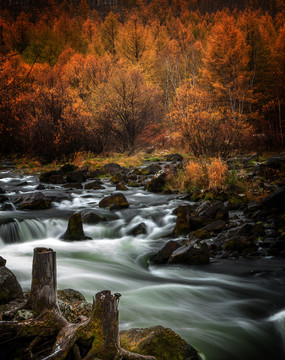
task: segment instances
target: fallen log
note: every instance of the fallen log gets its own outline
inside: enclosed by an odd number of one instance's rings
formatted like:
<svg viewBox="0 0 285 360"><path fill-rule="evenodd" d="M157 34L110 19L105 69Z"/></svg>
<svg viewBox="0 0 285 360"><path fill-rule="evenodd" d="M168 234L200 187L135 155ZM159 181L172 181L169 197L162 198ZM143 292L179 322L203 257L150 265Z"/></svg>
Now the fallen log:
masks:
<svg viewBox="0 0 285 360"><path fill-rule="evenodd" d="M52 249L40 248L35 248L34 252L31 291L27 302L22 308L34 311L37 318L23 321L0 321L0 359L12 360L16 358L20 360L97 360L156 360L153 356L141 355L124 350L120 347L119 336L118 303L121 295L117 293L112 295L110 290L104 290L96 294L93 304L92 314L87 320L83 317L80 322L74 324L70 323L61 315L58 304L57 295L56 260L56 254Z"/></svg>

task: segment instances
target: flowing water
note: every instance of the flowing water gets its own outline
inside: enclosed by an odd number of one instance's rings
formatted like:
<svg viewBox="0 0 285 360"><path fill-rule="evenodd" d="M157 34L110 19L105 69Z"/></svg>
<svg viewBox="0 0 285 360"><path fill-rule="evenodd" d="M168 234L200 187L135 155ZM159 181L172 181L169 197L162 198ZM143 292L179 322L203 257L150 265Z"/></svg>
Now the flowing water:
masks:
<svg viewBox="0 0 285 360"><path fill-rule="evenodd" d="M120 329L160 325L171 328L199 350L207 360L265 360L269 359L280 360L285 359L285 299L284 295L285 275L285 265L283 260L270 258L255 260L212 260L209 265L200 267L172 266L157 266L149 263L149 257L159 249L170 239L176 218L173 211L179 204L186 203L173 195L159 195L149 193L140 188L132 189L124 193L130 204L129 209L113 212L108 221L93 225L84 225L85 234L94 240L71 242L64 242L58 238L65 232L70 214L87 209L97 210L99 214L110 214L105 210L99 209L98 203L103 196L114 192L114 186L105 181L105 190L62 190L60 186L44 190L44 194L53 196L54 201L52 209L41 211L0 211L0 255L7 260L7 265L16 275L24 290L30 289L33 248L38 247L49 247L57 251L58 288L73 288L80 291L90 302L96 292L106 289L123 294L119 303L120 317ZM23 192L33 192L38 184L37 178L32 176L23 177L12 172L7 171L0 174L0 186L6 191L6 195L14 196ZM143 222L147 226L147 234L135 236L128 235L132 227ZM67 196L60 196L64 191Z"/></svg>

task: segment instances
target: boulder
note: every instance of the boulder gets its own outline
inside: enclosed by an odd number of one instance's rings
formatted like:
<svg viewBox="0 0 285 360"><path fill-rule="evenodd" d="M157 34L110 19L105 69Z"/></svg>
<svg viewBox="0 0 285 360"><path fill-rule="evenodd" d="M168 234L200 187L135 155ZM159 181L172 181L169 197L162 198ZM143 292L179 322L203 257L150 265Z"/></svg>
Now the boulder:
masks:
<svg viewBox="0 0 285 360"><path fill-rule="evenodd" d="M191 242L176 249L171 255L168 261L169 264L176 264L197 265L205 264L209 263L209 258L210 258L208 245L204 242L200 240L196 240L198 241Z"/></svg>
<svg viewBox="0 0 285 360"><path fill-rule="evenodd" d="M226 226L226 222L223 220L217 220L205 226L203 229L206 230L211 233L217 233L223 230Z"/></svg>
<svg viewBox="0 0 285 360"><path fill-rule="evenodd" d="M151 261L152 261L158 264L166 264L168 261L172 253L181 246L177 241L171 240L165 244L163 248L159 250L157 254L156 254L151 257Z"/></svg>
<svg viewBox="0 0 285 360"><path fill-rule="evenodd" d="M39 190L45 190L46 188L46 186L42 184L40 184L34 189Z"/></svg>
<svg viewBox="0 0 285 360"><path fill-rule="evenodd" d="M262 208L263 208L266 210L272 209L281 210L281 211L285 210L285 187L280 187L272 194L264 198L261 203Z"/></svg>
<svg viewBox="0 0 285 360"><path fill-rule="evenodd" d="M39 178L40 182L49 183L50 183L50 180L51 176L61 176L61 178L64 174L63 171L59 170L52 170L54 171L45 172L41 174L40 174Z"/></svg>
<svg viewBox="0 0 285 360"><path fill-rule="evenodd" d="M223 250L232 252L234 251L246 253L251 252L255 252L258 248L256 244L255 245L255 240L253 236L235 236L225 241L223 246Z"/></svg>
<svg viewBox="0 0 285 360"><path fill-rule="evenodd" d="M224 202L222 201L218 201L212 204L210 203L208 203L208 207L207 205L204 210L199 212L199 215L218 220L227 220L228 218L228 209Z"/></svg>
<svg viewBox="0 0 285 360"><path fill-rule="evenodd" d="M6 260L1 257L0 260L0 304L5 304L11 301L16 299L23 298L23 292L21 287L18 281L13 273L5 266Z"/></svg>
<svg viewBox="0 0 285 360"><path fill-rule="evenodd" d="M7 265L6 264L6 259L4 259L4 258L0 256L0 267Z"/></svg>
<svg viewBox="0 0 285 360"><path fill-rule="evenodd" d="M147 166L142 168L141 170L141 174L144 175L151 175L151 174L153 175L160 171L161 171L161 166L158 164L151 164Z"/></svg>
<svg viewBox="0 0 285 360"><path fill-rule="evenodd" d="M125 182L127 181L127 177L123 174L121 173L117 173L113 175L110 181L114 184L116 184L120 182Z"/></svg>
<svg viewBox="0 0 285 360"><path fill-rule="evenodd" d="M111 210L116 210L126 208L130 207L129 206L129 204L125 196L121 193L117 193L112 195L104 197L99 203L99 207L105 208L109 208Z"/></svg>
<svg viewBox="0 0 285 360"><path fill-rule="evenodd" d="M91 224L96 224L103 221L106 221L106 218L103 217L92 211L87 211L83 213L82 214L82 219L84 223Z"/></svg>
<svg viewBox="0 0 285 360"><path fill-rule="evenodd" d="M83 316L87 318L91 315L92 309L92 304L88 303L82 294L78 291L71 289L66 289L62 290L57 291L59 306L62 314L69 322L73 323L77 322L78 318Z"/></svg>
<svg viewBox="0 0 285 360"><path fill-rule="evenodd" d="M68 183L63 185L64 188L71 189L81 189L83 188L83 184L82 186L81 182L76 182L72 183Z"/></svg>
<svg viewBox="0 0 285 360"><path fill-rule="evenodd" d="M105 174L105 172L104 171L100 169L95 169L97 170L88 171L85 175L86 178L88 179L92 179L97 178L101 176L104 176Z"/></svg>
<svg viewBox="0 0 285 360"><path fill-rule="evenodd" d="M269 168L276 170L280 170L284 168L285 168L285 157L280 155L278 156L273 156L268 159L266 163L266 166Z"/></svg>
<svg viewBox="0 0 285 360"><path fill-rule="evenodd" d="M145 224L145 222L144 224L143 222L139 224L134 227L127 232L127 235L136 236L143 234L146 234L147 232L147 228Z"/></svg>
<svg viewBox="0 0 285 360"><path fill-rule="evenodd" d="M107 174L114 175L117 173L119 173L122 169L120 165L115 163L109 163L107 164L106 164L102 167L103 171Z"/></svg>
<svg viewBox="0 0 285 360"><path fill-rule="evenodd" d="M157 360L201 360L201 358L195 349L184 340L177 334L170 329L159 326L147 328L135 328L125 331L120 331L120 343L123 348L130 351L144 355L150 355L155 356Z"/></svg>
<svg viewBox="0 0 285 360"><path fill-rule="evenodd" d="M175 154L171 154L167 155L166 160L166 161L179 162L183 161L183 159L184 159L182 155L177 153L173 153Z"/></svg>
<svg viewBox="0 0 285 360"><path fill-rule="evenodd" d="M92 239L89 237L85 236L83 229L82 221L82 217L80 212L74 214L69 218L68 227L66 231L60 238L63 240L74 241Z"/></svg>
<svg viewBox="0 0 285 360"><path fill-rule="evenodd" d="M16 199L15 204L18 210L42 210L49 209L51 206L52 200L48 197L46 197L43 193L39 192L35 192L37 193L30 193L21 195L20 197Z"/></svg>
<svg viewBox="0 0 285 360"><path fill-rule="evenodd" d="M128 189L123 183L119 183L117 184L116 185L116 190L121 191L127 191Z"/></svg>
<svg viewBox="0 0 285 360"><path fill-rule="evenodd" d="M66 183L66 181L63 175L61 174L57 174L55 175L51 175L49 178L48 182L52 184L62 184Z"/></svg>
<svg viewBox="0 0 285 360"><path fill-rule="evenodd" d="M192 238L203 240L204 239L209 239L211 237L211 233L207 230L204 228L200 229L199 229L190 233L189 237Z"/></svg>
<svg viewBox="0 0 285 360"><path fill-rule="evenodd" d="M10 200L9 199L8 197L4 195L0 195L0 203L2 203Z"/></svg>
<svg viewBox="0 0 285 360"><path fill-rule="evenodd" d="M86 178L83 172L81 171L73 171L69 173L68 173L66 177L66 181L69 183L81 183L86 181Z"/></svg>
<svg viewBox="0 0 285 360"><path fill-rule="evenodd" d="M165 172L161 171L154 175L153 177L147 185L147 190L151 192L162 192L165 185L166 180L166 176Z"/></svg>
<svg viewBox="0 0 285 360"><path fill-rule="evenodd" d="M173 231L173 235L176 236L184 235L189 233L190 231L194 231L204 227L205 226L212 222L213 221L209 219L204 216L193 215L192 211L193 207L188 205L182 205L177 208L175 212L177 216L175 227Z"/></svg>
<svg viewBox="0 0 285 360"><path fill-rule="evenodd" d="M78 171L78 166L77 166L73 164L67 163L68 164L64 164L60 169L60 171L61 171L65 174L76 171L77 169Z"/></svg>
<svg viewBox="0 0 285 360"><path fill-rule="evenodd" d="M0 206L1 211L13 211L14 209L14 207L12 203L8 202L4 202L1 206L1 208Z"/></svg>
<svg viewBox="0 0 285 360"><path fill-rule="evenodd" d="M100 180L97 180L93 181L89 183L85 184L85 189L90 189L95 190L104 189L104 187L102 185L102 181Z"/></svg>

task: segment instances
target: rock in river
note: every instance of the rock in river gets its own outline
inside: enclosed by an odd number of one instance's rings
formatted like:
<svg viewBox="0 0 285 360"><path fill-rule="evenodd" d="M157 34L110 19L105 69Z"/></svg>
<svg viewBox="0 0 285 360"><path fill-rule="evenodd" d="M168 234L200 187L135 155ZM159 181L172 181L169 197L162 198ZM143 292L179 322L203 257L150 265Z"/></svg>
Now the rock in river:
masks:
<svg viewBox="0 0 285 360"><path fill-rule="evenodd" d="M201 358L195 349L191 346L177 334L170 329L159 326L147 328L135 328L125 331L120 331L120 342L122 347L127 350L144 355L150 355L155 356L157 360L201 360Z"/></svg>
<svg viewBox="0 0 285 360"><path fill-rule="evenodd" d="M49 209L51 206L52 200L48 197L46 197L43 193L39 192L34 193L24 194L17 198L15 202L17 209L22 210L42 210Z"/></svg>
<svg viewBox="0 0 285 360"><path fill-rule="evenodd" d="M69 218L68 227L66 231L61 237L61 239L70 241L87 240L92 238L85 236L83 229L82 221L82 217L80 212L74 214Z"/></svg>
<svg viewBox="0 0 285 360"><path fill-rule="evenodd" d="M198 240L194 242L194 243L190 242L186 245L180 247L173 252L170 257L167 263L174 264L197 265L205 264L209 263L209 257L210 259L208 246L205 242Z"/></svg>
<svg viewBox="0 0 285 360"><path fill-rule="evenodd" d="M109 208L111 210L116 210L129 207L129 204L125 196L121 193L117 193L112 195L104 197L99 203L99 207L105 208Z"/></svg>
<svg viewBox="0 0 285 360"><path fill-rule="evenodd" d="M0 304L4 304L7 303L12 300L16 299L23 298L23 294L22 289L18 281L13 273L5 266L6 262L6 260L1 257L0 258Z"/></svg>

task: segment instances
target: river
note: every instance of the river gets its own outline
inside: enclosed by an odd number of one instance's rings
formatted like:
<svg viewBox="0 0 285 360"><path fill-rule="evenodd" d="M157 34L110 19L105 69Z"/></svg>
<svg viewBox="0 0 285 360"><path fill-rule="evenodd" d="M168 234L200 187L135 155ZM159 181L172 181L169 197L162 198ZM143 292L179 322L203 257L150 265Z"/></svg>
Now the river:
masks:
<svg viewBox="0 0 285 360"><path fill-rule="evenodd" d="M58 239L66 230L69 216L74 212L94 209L107 214L106 210L99 209L98 204L102 197L115 191L114 185L105 180L103 190L64 190L59 186L55 186L51 189L41 190L46 196L59 194L51 209L43 211L0 211L0 255L7 260L7 267L14 272L24 290L30 289L33 248L38 247L49 247L57 252L58 289L71 288L78 290L90 301L96 292L106 289L123 294L119 305L121 330L137 327L146 327L160 325L171 328L192 345L208 360L281 360L285 358L285 264L283 259L266 258L251 260L240 259L224 260L212 259L208 266L192 267L174 265L170 266L157 266L149 263L149 257L159 249L170 239L176 218L173 211L178 205L188 203L173 195L152 194L140 188L131 188L124 193L130 204L128 209L113 212L109 221L93 225L84 225L85 234L94 240L67 242ZM0 187L5 190L8 197L27 192L34 192L39 183L36 176L19 174L7 170L0 172ZM128 235L130 229L142 222L146 223L147 234L135 236ZM10 218L16 220L7 223ZM61 197L64 192L67 196Z"/></svg>

